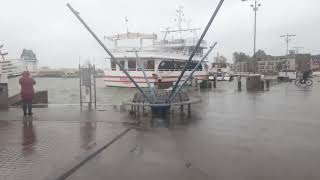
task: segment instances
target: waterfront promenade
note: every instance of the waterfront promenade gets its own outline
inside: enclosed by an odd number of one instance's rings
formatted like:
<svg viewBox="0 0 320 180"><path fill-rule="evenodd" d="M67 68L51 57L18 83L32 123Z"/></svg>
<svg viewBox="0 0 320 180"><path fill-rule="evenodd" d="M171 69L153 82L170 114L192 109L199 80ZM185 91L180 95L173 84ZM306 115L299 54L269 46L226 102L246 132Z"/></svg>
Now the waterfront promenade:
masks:
<svg viewBox="0 0 320 180"><path fill-rule="evenodd" d="M205 90L201 91L202 103L192 107L191 118L182 123L178 123L170 127L155 127L142 130L132 128L131 123L133 119L128 115L128 111L122 111L119 106L99 106L98 110L93 112L80 111L78 106L52 105L47 108L36 108L32 123L22 122L21 109L15 108L0 112L0 179L56 179L108 144L108 146L73 172L66 179L92 180L113 179L162 179L182 180L191 179L254 180L258 179L295 180L307 179L312 180L320 179L320 174L318 170L320 166L320 114L319 110L320 102L320 86L319 79L314 79L315 83L312 88L298 88L292 83L274 83L269 91L258 92L236 91L235 83L219 82L215 90Z"/></svg>

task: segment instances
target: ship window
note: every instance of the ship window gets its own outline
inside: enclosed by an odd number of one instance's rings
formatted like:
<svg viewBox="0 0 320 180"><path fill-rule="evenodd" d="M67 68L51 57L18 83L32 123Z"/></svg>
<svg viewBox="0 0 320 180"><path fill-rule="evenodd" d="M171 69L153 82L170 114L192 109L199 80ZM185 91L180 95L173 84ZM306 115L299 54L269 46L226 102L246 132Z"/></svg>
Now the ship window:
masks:
<svg viewBox="0 0 320 180"><path fill-rule="evenodd" d="M184 62L167 61L162 61L159 66L159 70L183 70L186 63ZM197 63L198 62L192 62L187 65L187 70L192 70L196 67ZM199 66L197 70L202 70L202 66Z"/></svg>
<svg viewBox="0 0 320 180"><path fill-rule="evenodd" d="M154 60L148 60L147 63L147 69L152 70L154 70L155 69L155 65Z"/></svg>
<svg viewBox="0 0 320 180"><path fill-rule="evenodd" d="M128 60L128 70L131 71L136 71L136 61L134 60Z"/></svg>
<svg viewBox="0 0 320 180"><path fill-rule="evenodd" d="M112 71L116 71L116 63L113 61L111 61L111 67Z"/></svg>
<svg viewBox="0 0 320 180"><path fill-rule="evenodd" d="M198 62L192 62L188 64L187 68L188 70L192 70L197 66ZM200 65L197 70L200 71L202 70L202 66Z"/></svg>
<svg viewBox="0 0 320 180"><path fill-rule="evenodd" d="M120 61L120 65L124 68L126 68L125 65L125 61Z"/></svg>

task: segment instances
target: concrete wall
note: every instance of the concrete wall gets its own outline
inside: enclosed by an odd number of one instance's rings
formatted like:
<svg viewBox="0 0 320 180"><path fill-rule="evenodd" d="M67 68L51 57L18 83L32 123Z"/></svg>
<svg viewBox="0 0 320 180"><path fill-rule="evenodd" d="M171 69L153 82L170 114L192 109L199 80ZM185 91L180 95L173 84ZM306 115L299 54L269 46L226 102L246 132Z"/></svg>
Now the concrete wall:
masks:
<svg viewBox="0 0 320 180"><path fill-rule="evenodd" d="M48 104L48 91L37 91L35 94L35 96L32 103L35 104ZM21 105L22 103L22 101L20 93L10 97L9 100L9 104L12 105Z"/></svg>

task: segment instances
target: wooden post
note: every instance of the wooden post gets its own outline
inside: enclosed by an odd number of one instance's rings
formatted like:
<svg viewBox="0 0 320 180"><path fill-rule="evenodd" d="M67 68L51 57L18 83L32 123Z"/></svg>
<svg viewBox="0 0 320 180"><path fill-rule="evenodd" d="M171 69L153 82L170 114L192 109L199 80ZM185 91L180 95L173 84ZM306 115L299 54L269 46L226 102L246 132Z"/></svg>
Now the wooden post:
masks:
<svg viewBox="0 0 320 180"><path fill-rule="evenodd" d="M189 102L188 107L188 116L190 119L191 113L191 104Z"/></svg>

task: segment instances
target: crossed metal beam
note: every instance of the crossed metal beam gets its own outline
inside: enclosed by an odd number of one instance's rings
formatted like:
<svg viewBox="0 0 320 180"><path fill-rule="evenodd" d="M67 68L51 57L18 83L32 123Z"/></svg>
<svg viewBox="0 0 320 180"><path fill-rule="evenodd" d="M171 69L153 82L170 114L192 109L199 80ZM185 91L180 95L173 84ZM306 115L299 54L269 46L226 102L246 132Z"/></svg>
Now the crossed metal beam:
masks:
<svg viewBox="0 0 320 180"><path fill-rule="evenodd" d="M174 92L175 94L176 89L184 74L187 69L189 63L193 61L192 60L200 46L202 41L204 38L211 25L213 21L217 15L224 1L225 0L220 0L220 1L218 5L210 19L199 40L198 41L195 48L189 58L186 64L177 81L173 87L173 89L169 97L169 101L170 100L173 94Z"/></svg>
<svg viewBox="0 0 320 180"><path fill-rule="evenodd" d="M213 46L211 46L209 50L198 63L186 79L182 84L182 85L178 87L174 93L174 91L170 92L172 93L172 96L169 97L169 103L172 102L172 101L176 96L182 89L191 78L195 72L200 66L207 57L210 54L217 44L217 42L215 42Z"/></svg>
<svg viewBox="0 0 320 180"><path fill-rule="evenodd" d="M197 43L196 47L195 48L189 58L185 66L173 88L169 96L168 102L170 103L186 83L192 76L194 73L207 57L216 45L217 43L214 44L205 55L198 63L191 73L189 75L187 79L183 83L176 91L176 89L184 74L187 69L188 64L191 62L196 53L200 46L203 39L210 27L213 21L217 15L224 1L225 0L220 0L219 4L218 5L210 19L206 27ZM134 80L127 71L118 61L109 50L96 35L81 17L80 18L79 12L72 8L70 4L68 2L67 6L76 17L84 26L94 38L106 52L111 58L112 61L116 63L119 67L120 69L130 80L142 94L147 100L150 104L154 103L145 93L140 87ZM152 89L150 85L147 77L143 69L144 76L153 96L155 96ZM139 58L136 51L137 60L138 59L139 61ZM153 100L155 100L155 97L154 98Z"/></svg>
<svg viewBox="0 0 320 180"><path fill-rule="evenodd" d="M150 104L153 104L153 100L152 102L150 99L140 87L133 79L127 71L118 61L109 50L96 35L86 23L79 15L80 13L76 11L76 10L72 8L72 6L68 3L67 5L68 7L71 11L76 17L84 26L94 38L107 53L111 58L112 61L116 63L123 72L130 80L143 95L147 100Z"/></svg>

